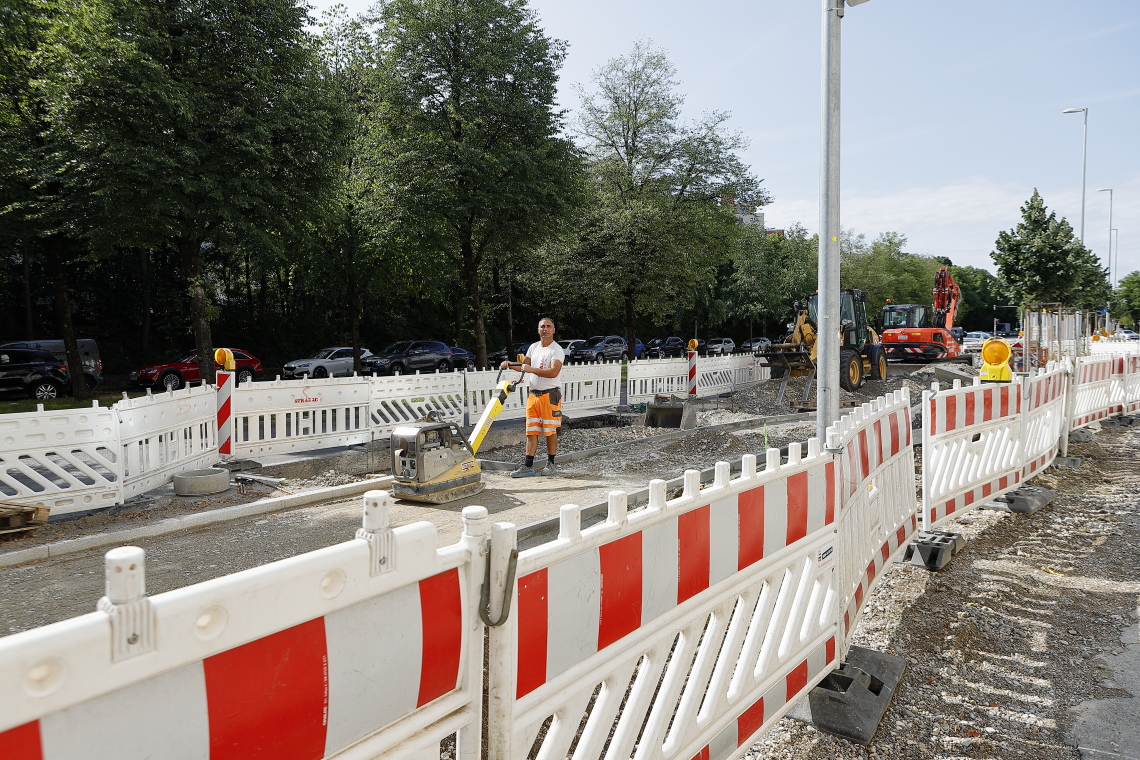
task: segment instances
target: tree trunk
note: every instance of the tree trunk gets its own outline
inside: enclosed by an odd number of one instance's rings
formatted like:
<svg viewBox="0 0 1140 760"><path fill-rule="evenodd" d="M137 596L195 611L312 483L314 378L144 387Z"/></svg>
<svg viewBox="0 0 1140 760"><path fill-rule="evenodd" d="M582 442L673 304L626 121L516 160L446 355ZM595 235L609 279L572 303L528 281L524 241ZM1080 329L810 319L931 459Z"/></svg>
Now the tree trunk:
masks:
<svg viewBox="0 0 1140 760"><path fill-rule="evenodd" d="M631 288L625 292L625 323L627 346L627 352L629 361L634 361L636 358L636 330L635 293Z"/></svg>
<svg viewBox="0 0 1140 760"><path fill-rule="evenodd" d="M142 323L142 331L140 347L143 352L147 351L149 344L149 336L151 324L151 307L148 264L149 260L149 251L144 248L139 248L142 304L143 308Z"/></svg>
<svg viewBox="0 0 1140 760"><path fill-rule="evenodd" d="M492 268L492 288L494 292L498 310L498 327L506 343L506 352L510 352L513 345L511 326L511 316L509 306L509 290L505 291L498 266Z"/></svg>
<svg viewBox="0 0 1140 760"><path fill-rule="evenodd" d="M51 236L44 241L45 257L52 282L55 313L58 327L64 342L67 359L68 374L71 379L73 397L78 400L86 400L90 398L73 322L64 261L65 240L58 236Z"/></svg>
<svg viewBox="0 0 1140 760"><path fill-rule="evenodd" d="M257 321L258 327L264 327L265 311L267 303L268 287L268 277L265 269L263 268L261 273L259 293L258 292Z"/></svg>
<svg viewBox="0 0 1140 760"><path fill-rule="evenodd" d="M177 241L182 271L187 280L190 300L190 312L200 376L203 384L215 384L216 380L211 331L207 310L207 298L204 279L201 270L201 239L184 237Z"/></svg>
<svg viewBox="0 0 1140 760"><path fill-rule="evenodd" d="M475 344L476 363L481 368L487 368L487 353L486 338L478 278L478 260L469 236L461 242L462 272L472 315Z"/></svg>
<svg viewBox="0 0 1140 760"><path fill-rule="evenodd" d="M508 266L507 273L506 291L507 297L506 320L507 327L506 336L508 347L508 351L512 350L515 344L515 340L513 336L513 300L512 296L513 290L513 269Z"/></svg>
<svg viewBox="0 0 1140 760"><path fill-rule="evenodd" d="M28 241L25 239L21 241L22 253L22 262L24 282L25 321L26 325L25 334L25 340L34 340L34 315L31 288L30 257Z"/></svg>
<svg viewBox="0 0 1140 760"><path fill-rule="evenodd" d="M247 311L246 314L247 318L252 313L254 308L252 292L252 286L250 264L250 254L245 252L244 257L246 307Z"/></svg>
<svg viewBox="0 0 1140 760"><path fill-rule="evenodd" d="M350 255L349 259L347 292L350 314L350 321L351 343L353 351L353 371L358 376L362 374L360 335L360 316L361 308L357 272L353 256Z"/></svg>

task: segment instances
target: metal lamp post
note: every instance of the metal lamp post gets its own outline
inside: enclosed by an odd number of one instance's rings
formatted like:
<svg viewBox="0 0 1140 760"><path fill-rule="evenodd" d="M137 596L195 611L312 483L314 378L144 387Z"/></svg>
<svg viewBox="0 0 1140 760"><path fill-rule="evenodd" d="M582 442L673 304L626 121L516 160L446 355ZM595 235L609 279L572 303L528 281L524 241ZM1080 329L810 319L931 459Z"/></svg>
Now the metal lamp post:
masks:
<svg viewBox="0 0 1140 760"><path fill-rule="evenodd" d="M1087 161L1087 126L1088 108L1068 108L1062 112L1066 114L1083 112L1084 116L1084 129L1082 159L1082 201L1081 216L1080 239L1083 246L1084 242L1085 216L1086 177Z"/></svg>
<svg viewBox="0 0 1140 760"><path fill-rule="evenodd" d="M826 446L826 429L839 421L839 365L840 209L839 200L840 178L840 21L844 14L844 0L823 0L821 110L820 187L820 217L817 316L817 345L816 410L818 439ZM852 7L868 0L845 0Z"/></svg>
<svg viewBox="0 0 1140 760"><path fill-rule="evenodd" d="M1112 257L1113 255L1112 234L1113 192L1113 188L1101 188L1096 192L1109 192L1110 202L1109 225L1109 238L1108 259L1110 271L1110 283L1115 289L1115 268Z"/></svg>

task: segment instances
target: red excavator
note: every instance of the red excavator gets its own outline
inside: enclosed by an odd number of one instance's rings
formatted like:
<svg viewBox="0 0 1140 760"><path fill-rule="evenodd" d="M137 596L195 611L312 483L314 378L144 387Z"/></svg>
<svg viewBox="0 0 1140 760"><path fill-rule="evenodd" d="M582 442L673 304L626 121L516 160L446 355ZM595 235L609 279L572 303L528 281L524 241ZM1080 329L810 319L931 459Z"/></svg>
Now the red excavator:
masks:
<svg viewBox="0 0 1140 760"><path fill-rule="evenodd" d="M961 293L948 268L943 268L936 274L933 292L933 308L915 304L893 304L888 300L881 313L882 329L882 343L888 359L899 361L931 361L957 358L963 354L963 349L952 333L954 318L961 299Z"/></svg>

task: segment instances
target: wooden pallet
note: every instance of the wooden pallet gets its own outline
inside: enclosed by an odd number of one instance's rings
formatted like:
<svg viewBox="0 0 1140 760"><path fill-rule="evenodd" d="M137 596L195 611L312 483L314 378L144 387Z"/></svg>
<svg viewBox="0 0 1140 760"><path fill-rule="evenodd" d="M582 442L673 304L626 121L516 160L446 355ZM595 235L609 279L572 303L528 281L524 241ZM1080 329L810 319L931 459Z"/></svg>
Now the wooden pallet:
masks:
<svg viewBox="0 0 1140 760"><path fill-rule="evenodd" d="M20 534L28 533L47 523L51 508L39 505L8 501L0 501L0 539L11 537L16 537Z"/></svg>

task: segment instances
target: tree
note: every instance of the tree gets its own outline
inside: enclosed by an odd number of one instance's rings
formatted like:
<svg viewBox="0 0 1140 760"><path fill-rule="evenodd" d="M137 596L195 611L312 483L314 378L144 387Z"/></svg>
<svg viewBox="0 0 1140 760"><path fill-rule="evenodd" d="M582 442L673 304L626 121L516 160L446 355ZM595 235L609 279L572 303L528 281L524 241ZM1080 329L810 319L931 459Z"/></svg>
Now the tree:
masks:
<svg viewBox="0 0 1140 760"><path fill-rule="evenodd" d="M760 322L764 333L769 334L768 326L773 323L777 325L777 332L782 332L782 327L793 315L794 302L807 297L816 290L818 273L818 238L814 235L809 236L803 226L795 223L782 234L768 234L763 230L747 226L740 253L736 258L731 287L733 315Z"/></svg>
<svg viewBox="0 0 1140 760"><path fill-rule="evenodd" d="M951 273L961 292L961 301L955 322L968 331L992 329L995 308L998 304L998 279L986 269L969 266L963 267L951 266Z"/></svg>
<svg viewBox="0 0 1140 760"><path fill-rule="evenodd" d="M386 191L377 200L376 216L407 239L437 271L447 266L459 271L474 324L476 361L485 367L487 348L480 280L485 261L516 256L546 240L579 202L580 160L571 142L560 135L564 114L555 110L557 73L565 57L566 43L548 38L540 28L535 14L522 0L392 0L379 6L378 63L371 85L372 98L368 159L375 184Z"/></svg>
<svg viewBox="0 0 1140 760"><path fill-rule="evenodd" d="M864 237L849 231L844 233L841 243L841 287L862 289L868 293L867 304L872 318L876 317L888 299L895 303L931 304L934 279L937 271L946 264L942 260L904 251L907 241L905 236L896 232L883 232L868 246Z"/></svg>
<svg viewBox="0 0 1140 760"><path fill-rule="evenodd" d="M992 256L998 268L1001 292L1015 304L1034 303L1060 303L1067 306L1089 308L1103 305L1109 301L1110 291L1106 269L1101 267L1099 259L1076 238L1068 222L1047 209L1037 189L1021 209L1022 221L1012 230L999 233Z"/></svg>
<svg viewBox="0 0 1140 760"><path fill-rule="evenodd" d="M100 21L103 41L90 49L70 95L66 116L78 144L78 160L71 166L72 179L100 199L105 235L125 244L174 246L188 290L189 308L201 374L206 383L214 380L209 293L217 286L206 277L202 253L212 238L227 234L258 238L271 247L276 236L291 233L321 210L339 160L345 126L341 110L322 79L320 62L304 28L309 21L306 11L291 0L263 0L253 3L225 0L138 3L133 0L102 0Z"/></svg>
<svg viewBox="0 0 1140 760"><path fill-rule="evenodd" d="M1123 324L1134 326L1140 324L1140 271L1134 271L1120 279L1113 298L1112 316Z"/></svg>
<svg viewBox="0 0 1140 760"><path fill-rule="evenodd" d="M741 134L725 130L728 113L714 112L687 126L679 122L683 97L676 92L675 69L663 52L640 40L629 55L612 59L594 73L595 92L580 89L581 107L578 129L590 157L591 203L579 226L578 262L589 274L592 302L621 312L631 360L634 356L638 313L663 315L672 311L676 298L700 300L701 286L711 280L717 267L737 252L744 232L733 216L734 203L756 207L771 200L736 154L747 145Z"/></svg>

